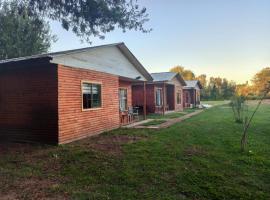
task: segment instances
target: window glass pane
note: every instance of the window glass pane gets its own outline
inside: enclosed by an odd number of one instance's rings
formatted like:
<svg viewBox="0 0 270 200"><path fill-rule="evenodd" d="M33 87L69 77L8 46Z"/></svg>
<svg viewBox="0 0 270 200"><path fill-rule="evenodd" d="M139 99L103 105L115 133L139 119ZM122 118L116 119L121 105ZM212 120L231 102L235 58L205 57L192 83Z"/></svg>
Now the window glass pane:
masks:
<svg viewBox="0 0 270 200"><path fill-rule="evenodd" d="M82 86L83 100L83 109L85 109L101 107L101 85L99 84L85 83L84 82Z"/></svg>
<svg viewBox="0 0 270 200"><path fill-rule="evenodd" d="M162 93L161 95L162 91L161 89L157 89L156 92L156 104L157 106L161 106L162 104L162 95L161 97Z"/></svg>
<svg viewBox="0 0 270 200"><path fill-rule="evenodd" d="M119 103L120 111L124 111L127 110L127 89L119 89Z"/></svg>
<svg viewBox="0 0 270 200"><path fill-rule="evenodd" d="M92 106L93 108L100 107L101 107L101 85L97 84L92 84Z"/></svg>
<svg viewBox="0 0 270 200"><path fill-rule="evenodd" d="M177 104L181 104L181 92L180 90L177 94Z"/></svg>
<svg viewBox="0 0 270 200"><path fill-rule="evenodd" d="M87 83L83 83L83 94L90 94L91 92L91 84Z"/></svg>

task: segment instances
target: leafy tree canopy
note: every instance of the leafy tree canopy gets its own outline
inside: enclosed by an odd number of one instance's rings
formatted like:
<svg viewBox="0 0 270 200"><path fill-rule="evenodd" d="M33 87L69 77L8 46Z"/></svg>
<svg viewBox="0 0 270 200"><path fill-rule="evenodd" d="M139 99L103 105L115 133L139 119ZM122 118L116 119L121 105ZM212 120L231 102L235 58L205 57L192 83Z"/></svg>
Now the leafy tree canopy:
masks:
<svg viewBox="0 0 270 200"><path fill-rule="evenodd" d="M207 84L207 76L204 74L202 74L197 77L195 78L198 80L199 80L203 88L205 88Z"/></svg>
<svg viewBox="0 0 270 200"><path fill-rule="evenodd" d="M195 79L195 75L191 70L187 70L183 67L178 65L179 66L176 66L170 69L171 72L179 73L185 80L193 80Z"/></svg>
<svg viewBox="0 0 270 200"><path fill-rule="evenodd" d="M270 67L267 67L263 69L257 73L255 75L252 81L253 83L254 89L257 94L259 94L264 91L266 90L264 89L268 86L270 79Z"/></svg>
<svg viewBox="0 0 270 200"><path fill-rule="evenodd" d="M36 16L29 16L27 11L18 9L16 0L12 2L8 2L0 3L0 59L5 59L17 57L25 56L47 52L50 47L51 42L55 41L55 36L51 35L49 25L40 18Z"/></svg>
<svg viewBox="0 0 270 200"><path fill-rule="evenodd" d="M142 8L137 4L137 0L18 0L21 8L27 8L30 14L49 18L61 22L64 29L73 31L76 35L89 42L90 42L90 36L96 36L102 39L104 38L104 34L113 30L117 27L124 31L133 29L145 32L151 31L151 29L144 28L144 24L149 20L146 12L146 8Z"/></svg>

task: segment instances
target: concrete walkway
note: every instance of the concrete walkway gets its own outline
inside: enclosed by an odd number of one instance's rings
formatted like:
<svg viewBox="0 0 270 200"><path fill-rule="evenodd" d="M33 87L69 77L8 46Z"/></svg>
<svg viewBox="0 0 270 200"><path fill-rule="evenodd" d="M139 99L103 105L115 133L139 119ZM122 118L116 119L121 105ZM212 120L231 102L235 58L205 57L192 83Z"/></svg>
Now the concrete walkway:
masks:
<svg viewBox="0 0 270 200"><path fill-rule="evenodd" d="M144 124L148 122L155 120L153 119L149 119L138 122L125 126L123 127L130 128L137 128L152 129L156 129L167 128L171 126L176 123L180 122L192 117L193 116L197 115L205 110L198 110L191 113L185 115L181 117L172 119L161 119L167 121L163 123L158 125L149 126L145 126L141 125Z"/></svg>

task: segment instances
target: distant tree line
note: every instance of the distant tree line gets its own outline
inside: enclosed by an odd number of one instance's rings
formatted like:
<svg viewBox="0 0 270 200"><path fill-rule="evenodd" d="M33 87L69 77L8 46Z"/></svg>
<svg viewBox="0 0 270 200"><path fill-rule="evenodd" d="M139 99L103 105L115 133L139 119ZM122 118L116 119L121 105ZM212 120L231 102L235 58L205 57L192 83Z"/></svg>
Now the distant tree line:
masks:
<svg viewBox="0 0 270 200"><path fill-rule="evenodd" d="M257 99L262 96L265 91L265 87L266 89L269 84L270 78L270 67L265 67L267 68L264 68L260 71L254 75L253 79L251 80L251 84L248 82L244 83L246 84L241 84L237 85L236 92L237 95L246 97L248 99ZM266 95L266 98L270 98L270 94Z"/></svg>
<svg viewBox="0 0 270 200"><path fill-rule="evenodd" d="M265 86L270 80L270 67L263 68L260 72L256 73L251 82L253 84L249 84L247 81L245 84L237 84L233 81L230 81L225 78L217 77L213 77L207 78L207 74L203 74L196 77L195 73L190 70L186 69L182 66L176 66L170 69L171 73L172 72L180 73L185 80L199 80L203 88L201 92L201 100L222 100L231 99L234 95L242 96L248 99L255 99L259 98L264 90ZM267 97L270 98L270 96Z"/></svg>

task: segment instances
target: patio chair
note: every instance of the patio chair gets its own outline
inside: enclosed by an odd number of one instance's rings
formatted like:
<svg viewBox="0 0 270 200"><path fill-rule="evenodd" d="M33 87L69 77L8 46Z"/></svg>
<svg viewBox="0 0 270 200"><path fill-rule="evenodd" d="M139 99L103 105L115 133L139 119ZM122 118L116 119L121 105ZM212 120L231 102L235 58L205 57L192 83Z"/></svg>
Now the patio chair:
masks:
<svg viewBox="0 0 270 200"><path fill-rule="evenodd" d="M135 119L139 120L139 107L133 107L133 118L137 118Z"/></svg>
<svg viewBox="0 0 270 200"><path fill-rule="evenodd" d="M129 108L128 106L128 117L129 123L133 121L136 116L137 121L139 118L139 112L138 107L134 107L130 106Z"/></svg>

